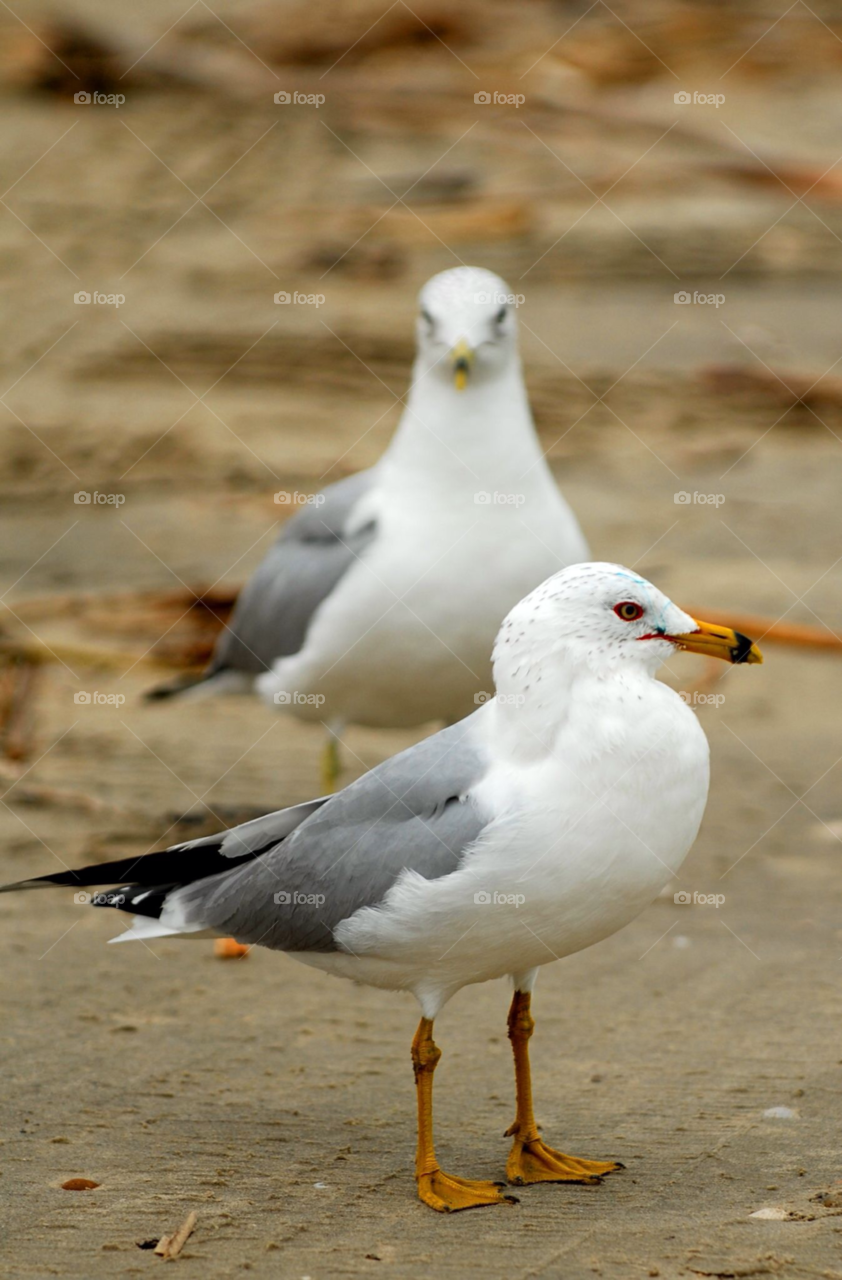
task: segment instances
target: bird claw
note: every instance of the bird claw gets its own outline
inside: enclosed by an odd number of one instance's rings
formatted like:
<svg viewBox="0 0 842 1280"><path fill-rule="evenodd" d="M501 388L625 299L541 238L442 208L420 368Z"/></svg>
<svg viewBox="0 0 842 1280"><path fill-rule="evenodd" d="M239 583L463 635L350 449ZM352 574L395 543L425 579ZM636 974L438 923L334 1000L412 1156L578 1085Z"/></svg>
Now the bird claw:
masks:
<svg viewBox="0 0 842 1280"><path fill-rule="evenodd" d="M439 1212L453 1212L482 1206L507 1203L512 1204L518 1203L517 1198L503 1193L501 1188L504 1184L487 1181L469 1180L446 1174L439 1169L417 1176L419 1198L426 1204Z"/></svg>
<svg viewBox="0 0 842 1280"><path fill-rule="evenodd" d="M548 1146L539 1138L527 1143L522 1142L516 1138L507 1162L506 1172L509 1184L522 1185L539 1182L570 1182L594 1185L602 1181L603 1176L625 1168L621 1163L613 1161L596 1161L566 1155ZM515 1130L513 1125L508 1132Z"/></svg>

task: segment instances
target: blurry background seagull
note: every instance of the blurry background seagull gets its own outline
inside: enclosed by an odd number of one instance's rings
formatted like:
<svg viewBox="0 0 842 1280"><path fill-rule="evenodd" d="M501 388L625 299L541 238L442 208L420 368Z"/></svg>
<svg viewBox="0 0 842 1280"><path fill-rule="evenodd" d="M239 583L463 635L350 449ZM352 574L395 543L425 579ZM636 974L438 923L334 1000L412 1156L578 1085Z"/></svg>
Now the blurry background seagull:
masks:
<svg viewBox="0 0 842 1280"><path fill-rule="evenodd" d="M153 690L152 697L256 688L274 708L331 726L323 760L323 787L331 791L338 775L337 737L346 723L388 728L412 727L434 720L454 722L474 709L476 696L490 687L489 653L501 617L527 592L558 568L587 559L588 549L575 518L555 484L536 437L522 375L513 300L504 281L484 269L461 267L436 275L421 289L416 330L417 355L405 408L393 440L377 466L328 486L317 503L294 515L243 591L203 676Z"/></svg>
<svg viewBox="0 0 842 1280"><path fill-rule="evenodd" d="M511 974L515 990L508 1023L515 1059L516 1111L506 1171L509 1183L595 1181L620 1167L616 1162L579 1159L555 1150L540 1138L533 1113L528 1044L534 1026L529 1005L538 967L596 943L630 922L674 876L695 839L706 804L709 778L708 742L694 712L654 674L676 647L747 664L763 661L752 641L727 628L696 621L639 575L612 564L579 564L554 575L515 606L498 632L493 658L496 696L472 715L382 764L339 793L266 816L223 833L154 853L23 882L9 887L120 885L93 900L135 914L134 924L117 941L214 932L282 951L333 974L416 996L422 1015L412 1047L418 1102L417 1184L421 1199L436 1210L449 1211L505 1201L498 1184L456 1178L440 1170L433 1145L431 1081L440 1053L432 1038L433 1018L462 986Z"/></svg>

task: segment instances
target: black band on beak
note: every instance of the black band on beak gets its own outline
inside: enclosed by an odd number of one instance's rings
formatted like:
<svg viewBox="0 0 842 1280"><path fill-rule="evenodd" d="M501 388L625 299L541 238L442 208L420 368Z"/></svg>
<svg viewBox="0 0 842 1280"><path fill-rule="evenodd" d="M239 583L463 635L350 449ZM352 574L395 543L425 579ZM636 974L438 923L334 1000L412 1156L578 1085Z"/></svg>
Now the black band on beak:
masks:
<svg viewBox="0 0 842 1280"><path fill-rule="evenodd" d="M745 663L753 646L752 640L743 634L735 631L735 635L737 643L731 649L732 662L736 664Z"/></svg>

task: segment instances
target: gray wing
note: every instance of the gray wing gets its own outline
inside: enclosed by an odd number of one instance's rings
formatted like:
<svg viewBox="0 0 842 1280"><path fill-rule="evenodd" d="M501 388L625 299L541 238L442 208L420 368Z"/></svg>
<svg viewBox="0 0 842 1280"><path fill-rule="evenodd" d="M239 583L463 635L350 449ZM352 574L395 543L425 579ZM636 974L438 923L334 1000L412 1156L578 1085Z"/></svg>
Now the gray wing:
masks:
<svg viewBox="0 0 842 1280"><path fill-rule="evenodd" d="M436 879L457 870L466 848L478 837L492 816L482 811L471 791L487 770L487 755L476 739L473 715L383 763L315 809L280 844L231 872L189 885L179 892L179 905L188 919L246 942L286 951L336 951L334 932L338 924L362 907L379 905L406 868L428 879Z"/></svg>
<svg viewBox="0 0 842 1280"><path fill-rule="evenodd" d="M326 796L267 814L238 825L223 832L197 838L176 847L179 851L194 850L205 852L212 851L224 859L237 860L248 854L258 854L277 844L286 837L303 821L326 803L332 797Z"/></svg>
<svg viewBox="0 0 842 1280"><path fill-rule="evenodd" d="M227 628L221 633L205 679L230 669L255 674L271 669L274 659L299 652L314 612L376 535L374 521L352 533L347 533L347 520L358 499L373 486L374 470L367 470L341 480L323 490L324 503L306 507L286 523L278 539L241 592Z"/></svg>

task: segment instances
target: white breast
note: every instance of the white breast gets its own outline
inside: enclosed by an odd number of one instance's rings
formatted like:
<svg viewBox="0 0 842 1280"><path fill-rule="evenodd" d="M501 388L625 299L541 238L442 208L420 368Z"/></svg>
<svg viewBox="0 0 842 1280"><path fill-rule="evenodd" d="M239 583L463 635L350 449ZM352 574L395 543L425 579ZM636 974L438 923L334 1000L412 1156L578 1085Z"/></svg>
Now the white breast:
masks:
<svg viewBox="0 0 842 1280"><path fill-rule="evenodd" d="M368 725L411 726L436 719L455 720L475 709L474 694L491 688L491 649L502 618L517 601L568 559L587 552L582 542L571 542L568 509L559 495L536 491L523 506L475 503L464 482L458 494L445 494L440 503L413 501L410 492L385 493L378 519L378 536L315 615L300 653L275 664L280 687L318 692L326 699L317 707L317 719L340 718ZM535 534L525 530L524 521L535 526Z"/></svg>
<svg viewBox="0 0 842 1280"><path fill-rule="evenodd" d="M709 781L708 744L694 714L670 690L646 677L646 699L606 704L604 684L599 690L603 713L596 719L586 696L568 720L551 753L518 766L512 759L501 759L482 782L478 797L497 814L457 873L432 882L406 872L379 910L362 910L339 927L337 939L354 953L322 965L378 985L404 987L443 999L465 984L533 968L590 945L623 927L647 906L678 869L695 839L705 806ZM487 721L493 737L495 708L489 704Z"/></svg>

